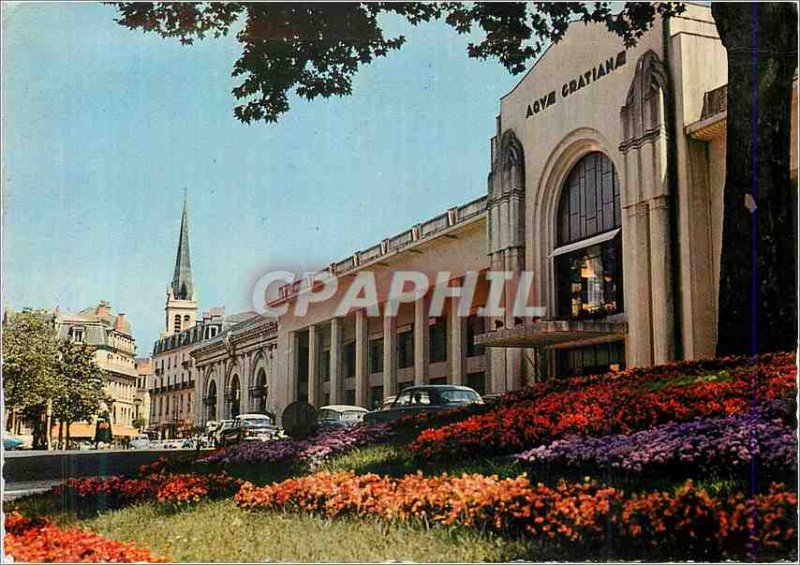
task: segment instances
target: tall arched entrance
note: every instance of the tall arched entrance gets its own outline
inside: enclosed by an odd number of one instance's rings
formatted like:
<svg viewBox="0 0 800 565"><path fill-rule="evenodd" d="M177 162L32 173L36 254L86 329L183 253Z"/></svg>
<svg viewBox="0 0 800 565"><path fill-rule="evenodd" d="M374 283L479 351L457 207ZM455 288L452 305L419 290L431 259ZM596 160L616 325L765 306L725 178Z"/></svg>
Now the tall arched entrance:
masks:
<svg viewBox="0 0 800 565"><path fill-rule="evenodd" d="M217 387L214 380L210 380L205 400L206 410L206 421L215 421L217 416L216 410L217 404Z"/></svg>
<svg viewBox="0 0 800 565"><path fill-rule="evenodd" d="M230 384L228 398L230 418L234 418L240 414L241 392L241 388L238 375L233 375Z"/></svg>
<svg viewBox="0 0 800 565"><path fill-rule="evenodd" d="M265 370L263 368L259 368L256 378L255 385L253 389L253 395L255 408L256 412L263 414L267 414L267 399L268 393Z"/></svg>

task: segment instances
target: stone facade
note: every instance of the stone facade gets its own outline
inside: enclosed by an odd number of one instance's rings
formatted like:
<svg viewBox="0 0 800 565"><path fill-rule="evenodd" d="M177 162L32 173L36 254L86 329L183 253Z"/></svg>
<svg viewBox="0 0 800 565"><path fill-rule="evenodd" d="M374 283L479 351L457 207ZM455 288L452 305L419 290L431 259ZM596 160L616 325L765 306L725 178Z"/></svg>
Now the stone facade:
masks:
<svg viewBox="0 0 800 565"><path fill-rule="evenodd" d="M152 360L149 358L135 358L135 366L137 374L137 382L136 391L134 399L134 426L141 430L147 430L150 425L150 415L151 409L150 394L150 390L153 385L154 371Z"/></svg>
<svg viewBox="0 0 800 565"><path fill-rule="evenodd" d="M136 431L132 425L136 411L135 403L138 376L135 365L135 340L132 335L130 323L126 319L124 313L113 314L109 302L101 301L97 306L84 309L78 312L67 312L56 308L54 322L58 338L90 345L94 350L95 361L105 375L105 391L112 401L107 408L111 417L113 435L118 436L132 436Z"/></svg>
<svg viewBox="0 0 800 565"><path fill-rule="evenodd" d="M222 331L224 322L224 309L215 308L202 315L201 320L191 327L180 332L163 337L155 342L152 353L153 375L150 398L149 430L157 433L160 438L169 439L191 435L192 429L195 425L196 379L197 374L190 354L197 345L216 336Z"/></svg>
<svg viewBox="0 0 800 565"><path fill-rule="evenodd" d="M234 418L237 414L254 413L274 415L282 405L281 399L274 398L275 366L277 323L252 312L237 315L241 322L232 317L228 327L216 337L206 341L195 348L191 354L196 367L199 393L196 400L195 412L197 426L203 426L209 422Z"/></svg>
<svg viewBox="0 0 800 565"><path fill-rule="evenodd" d="M203 375L203 420L226 418L245 409L243 396L263 369L268 392L268 410L279 414L292 401L305 399L316 406L338 403L371 407L410 384L437 383L469 384L483 393L501 393L540 379L705 357L714 355L725 164L725 112L726 57L708 8L690 4L683 15L656 22L631 50L602 25L576 23L542 55L518 84L502 98L493 139L486 196L442 213L322 269L311 277L312 288L335 278L338 290L326 302L310 304L302 316L292 312L308 291L300 281L284 285L268 306L288 310L275 320L255 319L192 353ZM443 316L430 319L428 309L436 290L400 306L397 316L384 316L393 272L419 271L438 287L464 285L470 273L478 273L475 296L466 313L457 311L455 299L447 298ZM490 282L496 270L533 273L530 303L542 307L544 315L519 318L508 310L492 318L477 315L492 299ZM335 309L362 272L374 273L378 300L372 305L343 313ZM797 183L797 151L792 152L791 176ZM509 307L509 294L504 291L500 303ZM792 113L792 129L797 132L797 112Z"/></svg>

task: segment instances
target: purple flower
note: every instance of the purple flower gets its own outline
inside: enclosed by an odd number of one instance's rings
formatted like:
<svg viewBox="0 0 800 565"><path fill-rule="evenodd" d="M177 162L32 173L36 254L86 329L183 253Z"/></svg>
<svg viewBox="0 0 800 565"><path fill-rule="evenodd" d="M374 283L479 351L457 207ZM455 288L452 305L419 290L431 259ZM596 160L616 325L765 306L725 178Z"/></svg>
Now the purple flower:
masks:
<svg viewBox="0 0 800 565"><path fill-rule="evenodd" d="M295 440L286 438L264 442L246 442L218 450L199 460L200 463L216 463L226 465L239 465L243 464L281 462L294 459L305 462L314 467L329 457L350 451L355 448L376 443L386 438L389 432L388 424L378 423L376 424L361 424L354 426L323 431L307 439Z"/></svg>
<svg viewBox="0 0 800 565"><path fill-rule="evenodd" d="M637 472L660 469L670 466L691 466L706 470L740 466L756 458L767 469L778 471L794 471L797 466L797 438L794 430L779 419L761 416L736 416L716 419L702 419L685 423L672 423L628 435L611 435L597 438L573 436L528 450L515 456L517 460L528 463L547 462L571 466L592 463L598 466Z"/></svg>

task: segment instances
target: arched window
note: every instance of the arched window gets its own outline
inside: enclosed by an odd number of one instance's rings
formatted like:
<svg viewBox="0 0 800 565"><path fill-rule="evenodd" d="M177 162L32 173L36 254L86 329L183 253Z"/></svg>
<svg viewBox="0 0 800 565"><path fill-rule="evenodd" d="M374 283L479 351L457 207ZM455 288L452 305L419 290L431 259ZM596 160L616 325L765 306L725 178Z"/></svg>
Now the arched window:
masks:
<svg viewBox="0 0 800 565"><path fill-rule="evenodd" d="M558 317L564 319L590 319L606 317L623 311L621 244L621 218L619 181L613 164L607 156L599 152L593 152L583 157L573 168L564 184L558 208L557 227L557 249L552 253L555 257L557 312Z"/></svg>
<svg viewBox="0 0 800 565"><path fill-rule="evenodd" d="M178 334L181 330L181 316L177 313L174 317L174 332Z"/></svg>

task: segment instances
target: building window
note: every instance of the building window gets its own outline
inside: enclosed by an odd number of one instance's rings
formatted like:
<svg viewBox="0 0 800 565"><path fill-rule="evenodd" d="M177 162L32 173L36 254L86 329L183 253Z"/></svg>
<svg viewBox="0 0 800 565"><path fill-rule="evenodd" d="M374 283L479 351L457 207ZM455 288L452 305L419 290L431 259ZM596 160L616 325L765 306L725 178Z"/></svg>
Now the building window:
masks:
<svg viewBox="0 0 800 565"><path fill-rule="evenodd" d="M623 312L623 301L621 247L621 219L619 182L612 162L603 153L595 152L587 155L578 162L570 173L564 185L558 211L558 247L553 253L555 260L557 312L558 317L570 319L586 319L599 318Z"/></svg>
<svg viewBox="0 0 800 565"><path fill-rule="evenodd" d="M475 337L484 333L485 333L485 322L484 318L476 315L472 315L468 317L466 324L466 351L467 357L472 357L479 356L484 354L484 347L474 344Z"/></svg>
<svg viewBox="0 0 800 565"><path fill-rule="evenodd" d="M617 371L625 368L625 350L623 340L609 343L601 344L565 350L556 350L556 372L558 377L566 377L604 373L610 371Z"/></svg>
<svg viewBox="0 0 800 565"><path fill-rule="evenodd" d="M383 371L383 348L384 342L383 338L378 338L376 339L370 340L369 363L370 367L369 369L370 373L379 373Z"/></svg>
<svg viewBox="0 0 800 565"><path fill-rule="evenodd" d="M413 329L398 333L397 338L397 365L399 369L413 367L414 363L414 334Z"/></svg>
<svg viewBox="0 0 800 565"><path fill-rule="evenodd" d="M176 314L174 317L174 332L176 333L180 332L181 328L181 319L180 315Z"/></svg>
<svg viewBox="0 0 800 565"><path fill-rule="evenodd" d="M558 283L557 292L557 310L559 318L582 319L600 318L623 312L621 244L621 234L617 234L613 239L556 257L555 265Z"/></svg>
<svg viewBox="0 0 800 565"><path fill-rule="evenodd" d="M438 377L436 378L431 378L429 384L434 385L446 385L447 383L447 377Z"/></svg>
<svg viewBox="0 0 800 565"><path fill-rule="evenodd" d="M355 405L355 390L353 389L349 389L344 391L344 400L345 404L352 406Z"/></svg>
<svg viewBox="0 0 800 565"><path fill-rule="evenodd" d="M343 351L344 373L345 378L355 377L355 342L349 342L344 345Z"/></svg>
<svg viewBox="0 0 800 565"><path fill-rule="evenodd" d="M445 317L440 317L429 320L429 363L443 362L447 360L447 322Z"/></svg>
<svg viewBox="0 0 800 565"><path fill-rule="evenodd" d="M582 158L571 171L563 187L559 208L558 229L558 244L563 245L583 240L619 227L621 222L619 181L613 164L607 156L599 152L593 152Z"/></svg>

